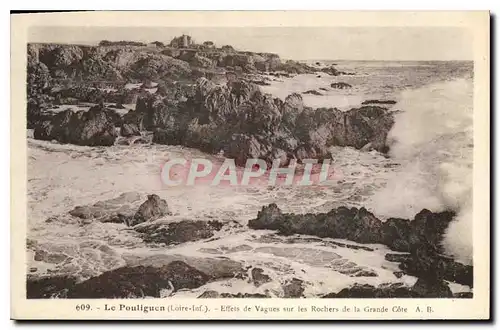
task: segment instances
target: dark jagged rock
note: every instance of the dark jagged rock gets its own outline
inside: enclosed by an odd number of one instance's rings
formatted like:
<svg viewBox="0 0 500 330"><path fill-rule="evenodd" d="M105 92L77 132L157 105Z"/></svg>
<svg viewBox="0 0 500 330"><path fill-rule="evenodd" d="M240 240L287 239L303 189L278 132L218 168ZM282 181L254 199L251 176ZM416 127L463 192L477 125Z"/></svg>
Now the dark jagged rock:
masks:
<svg viewBox="0 0 500 330"><path fill-rule="evenodd" d="M320 71L328 74L333 76L337 76L341 74L343 74L343 72L339 71L332 65L333 66L326 67L321 69Z"/></svg>
<svg viewBox="0 0 500 330"><path fill-rule="evenodd" d="M449 287L443 281L430 283L420 278L412 287L405 286L401 283L396 283L389 285L381 285L377 287L365 284L356 284L348 288L343 289L337 293L331 293L323 296L323 298L452 298L453 295ZM463 295L467 297L468 292Z"/></svg>
<svg viewBox="0 0 500 330"><path fill-rule="evenodd" d="M364 107L345 112L334 109L313 109L303 106L302 99L293 93L284 101L261 92L255 84L245 80L264 82L246 74L251 72L264 71L277 76L318 72L318 69L296 61L282 62L276 54L237 51L229 47L216 48L193 44L188 48L165 47L158 51L155 47L132 46L125 44L100 45L96 47L39 44L28 47L30 71L46 71L47 75L33 74L29 76L34 96L31 105L34 126L38 126L34 138L57 140L66 143L93 145L111 145L116 137L111 125L121 127L122 136L138 135L138 131L149 130L154 132L154 143L173 144L196 148L205 152L219 153L222 149L227 157L240 159L238 165L244 164L249 157L264 159L269 165L277 155L286 165L292 157L301 161L306 158L326 159L330 157L328 148L335 145L388 151L384 140L393 123L392 114L382 108ZM38 95L45 95L52 82L49 76L58 74L62 69L64 77L78 77L78 84L61 88L61 83L54 83L53 96L60 103L84 101L94 103L108 102L122 104L136 103L135 114L128 114L122 118L112 111L105 114L111 126L90 139L70 138L71 134L59 134L60 128L49 121L42 121L38 116L43 103ZM212 77L226 73L230 67L236 70L231 77L227 76L227 85L219 85L206 78L195 79L199 76ZM156 93L151 94L142 88L130 89L124 87L126 82L146 82L145 87L153 87L152 81L157 82ZM332 67L322 67L322 72L337 75L338 71ZM70 121L72 116L62 115L59 121ZM48 78L35 81L38 76ZM83 114L78 114L78 119L83 118Z"/></svg>
<svg viewBox="0 0 500 330"><path fill-rule="evenodd" d="M182 138L181 140L180 133L175 129L164 129L158 128L153 131L153 137L152 141L153 143L169 145L178 145L182 143Z"/></svg>
<svg viewBox="0 0 500 330"><path fill-rule="evenodd" d="M408 255L404 258L397 260L390 258L386 254L386 259L390 261L400 262L400 269L407 274L432 280L436 280L436 278L443 278L449 281L473 287L473 266L461 264L450 259L430 252L422 252L426 250L422 248L417 253Z"/></svg>
<svg viewBox="0 0 500 330"><path fill-rule="evenodd" d="M363 270L358 272L353 275L355 277L378 277L378 274L376 272L369 270Z"/></svg>
<svg viewBox="0 0 500 330"><path fill-rule="evenodd" d="M49 100L47 95L46 95L51 79L49 70L45 64L38 62L38 56L32 49L28 48L27 86L27 128L33 128L36 123L41 120L41 110L46 107Z"/></svg>
<svg viewBox="0 0 500 330"><path fill-rule="evenodd" d="M280 66L280 70L286 72L290 74L299 74L314 73L318 70L306 64L291 60L288 60Z"/></svg>
<svg viewBox="0 0 500 330"><path fill-rule="evenodd" d="M239 293L235 294L229 293L219 293L216 291L212 290L208 290L203 293L196 298L270 298L270 296L268 295L263 294L259 293Z"/></svg>
<svg viewBox="0 0 500 330"><path fill-rule="evenodd" d="M141 135L138 126L135 124L133 124L123 123L120 129L120 135L124 137L127 137Z"/></svg>
<svg viewBox="0 0 500 330"><path fill-rule="evenodd" d="M144 266L130 267L124 267L109 271L72 286L67 293L67 298L127 298L160 297L160 291L164 289L176 291L182 289L191 289L199 287L205 284L209 281L210 277L204 273L192 267L181 261L174 261L165 266L159 267Z"/></svg>
<svg viewBox="0 0 500 330"><path fill-rule="evenodd" d="M148 195L148 199L142 204L140 206L133 218L127 225L132 226L141 223L155 220L163 216L169 215L171 214L168 208L168 205L166 201L162 199L156 194L151 194L153 195Z"/></svg>
<svg viewBox="0 0 500 330"><path fill-rule="evenodd" d="M413 221L398 219L390 219L386 222L382 222L364 208L351 208L341 207L334 209L327 213L307 214L299 215L282 213L276 204L270 204L258 212L257 218L249 221L248 226L254 229L267 229L276 230L283 235L301 234L325 237L346 239L361 243L373 243L384 244L394 250L409 253L405 254L386 254L386 260L400 263L401 270L408 274L416 276L433 285L438 285L443 279L470 286L473 284L473 270L472 266L463 265L441 255L442 251L441 243L443 234L454 216L453 212L446 212L434 213L425 209L418 213Z"/></svg>
<svg viewBox="0 0 500 330"><path fill-rule="evenodd" d="M135 127L140 131L145 130L144 119L145 116L144 113L137 111L130 110L128 113L123 116L123 122L122 126L125 125L129 125L133 127L134 129Z"/></svg>
<svg viewBox="0 0 500 330"><path fill-rule="evenodd" d="M299 279L295 278L293 278L285 283L282 287L283 291L283 298L298 298L302 297L304 292L303 281Z"/></svg>
<svg viewBox="0 0 500 330"><path fill-rule="evenodd" d="M159 80L163 80L166 78L182 79L183 78L190 77L192 71L188 63L162 54L148 53L142 54L141 52L139 59L132 64L129 70L131 78L139 80L150 80L154 81Z"/></svg>
<svg viewBox="0 0 500 330"><path fill-rule="evenodd" d="M383 244L389 246L396 251L409 252L409 237L411 229L406 219L391 218L382 224L382 238Z"/></svg>
<svg viewBox="0 0 500 330"><path fill-rule="evenodd" d="M319 95L324 95L319 92L315 90L309 90L305 92L302 93L304 94Z"/></svg>
<svg viewBox="0 0 500 330"><path fill-rule="evenodd" d="M444 258L444 278L447 280L458 283L466 285L473 288L473 266L469 265L465 265L446 258Z"/></svg>
<svg viewBox="0 0 500 330"><path fill-rule="evenodd" d="M56 276L40 278L35 279L28 276L26 284L26 298L31 299L37 299L60 298L66 298L68 290L76 284L76 279L66 276Z"/></svg>
<svg viewBox="0 0 500 330"><path fill-rule="evenodd" d="M202 293L202 294L197 297L198 298L218 298L220 295L217 291L213 290L209 290Z"/></svg>
<svg viewBox="0 0 500 330"><path fill-rule="evenodd" d="M392 105L397 103L396 101L392 100L367 100L362 102L362 105L377 104L385 104Z"/></svg>
<svg viewBox="0 0 500 330"><path fill-rule="evenodd" d="M419 292L414 292L411 287L408 287L400 285L393 285L381 287L375 287L371 285L365 284L356 284L351 287L343 289L337 293L331 293L323 296L322 298L420 298L422 297Z"/></svg>
<svg viewBox="0 0 500 330"><path fill-rule="evenodd" d="M195 67L208 68L213 68L216 64L214 61L206 57L205 57L198 52L196 51L181 51L179 55L175 58L188 62L191 66Z"/></svg>
<svg viewBox="0 0 500 330"><path fill-rule="evenodd" d="M271 281L271 279L268 275L264 274L264 273L263 269L259 268L253 268L251 272L251 277L254 284L257 287L261 286L263 284L267 283Z"/></svg>
<svg viewBox="0 0 500 330"><path fill-rule="evenodd" d="M301 96L294 94L290 95L284 102L261 93L253 86L245 82L232 82L225 86L218 86L205 79L200 79L197 84L195 95L186 102L185 109L172 111L166 110L165 115L168 120L157 121L160 127L154 140L160 143L181 144L208 152L224 151L226 157L238 159L238 164L244 164L248 158L259 158L267 161L273 159L277 154L289 155L299 160L306 158L324 159L330 157L328 149L332 145L349 146L361 148L368 144L374 149L382 151L386 148L385 142L387 134L393 124L393 117L385 108L369 106L344 112L334 109L313 109L304 107ZM138 102L137 109L143 108Z"/></svg>
<svg viewBox="0 0 500 330"><path fill-rule="evenodd" d="M113 145L117 135L115 131L115 124L116 118L99 106L95 106L86 112L82 111L76 112L69 110L64 111L57 114L50 120L37 123L34 130L34 136L36 139L49 140L56 140L63 143L70 143L79 145L98 146L108 146Z"/></svg>
<svg viewBox="0 0 500 330"><path fill-rule="evenodd" d="M400 271L395 271L397 272L393 272L393 273L396 277L397 278L401 278L404 274L404 272Z"/></svg>
<svg viewBox="0 0 500 330"><path fill-rule="evenodd" d="M223 223L216 221L200 221L202 220L194 221L184 220L179 222L173 222L165 224L150 224L143 226L138 226L134 229L138 232L141 233L145 242L156 243L162 243L170 245L210 238L214 235L214 233L221 230L223 226Z"/></svg>
<svg viewBox="0 0 500 330"><path fill-rule="evenodd" d="M250 228L257 229L274 229L284 235L299 234L313 235L321 237L342 238L347 239L361 243L379 243L380 241L382 222L374 217L370 212L363 208L359 209L354 208L350 209L343 207L333 210L328 213L298 215L290 214L282 214L276 204L271 204L267 207L264 207L258 214L257 219L250 220L248 224Z"/></svg>
<svg viewBox="0 0 500 330"><path fill-rule="evenodd" d="M445 282L441 280L435 281L428 281L420 277L412 288L412 291L423 297L430 298L447 298L454 297L449 287Z"/></svg>
<svg viewBox="0 0 500 330"><path fill-rule="evenodd" d="M298 139L308 145L317 150L320 154L324 154L329 146L337 145L340 146L351 146L360 149L369 143L373 143L373 148L380 151L385 147L386 137L394 122L393 116L384 108L376 107L364 107L344 112L336 109L326 109L322 108L314 110L306 107L299 118L298 118L294 132Z"/></svg>
<svg viewBox="0 0 500 330"><path fill-rule="evenodd" d="M77 206L72 210L68 212L71 215L83 220L83 222L90 222L95 220L101 222L124 223L124 220L129 217L133 217L134 213L129 204L139 201L140 197L138 193L132 192L124 193L115 198L103 201L100 201L92 205Z"/></svg>
<svg viewBox="0 0 500 330"><path fill-rule="evenodd" d="M221 293L220 296L220 298L270 298L270 296L266 295L267 294L253 293L239 293L235 294L225 293Z"/></svg>
<svg viewBox="0 0 500 330"><path fill-rule="evenodd" d="M335 82L337 83L332 83L330 86L333 88L338 89L342 89L351 88L352 86L350 84L342 82Z"/></svg>

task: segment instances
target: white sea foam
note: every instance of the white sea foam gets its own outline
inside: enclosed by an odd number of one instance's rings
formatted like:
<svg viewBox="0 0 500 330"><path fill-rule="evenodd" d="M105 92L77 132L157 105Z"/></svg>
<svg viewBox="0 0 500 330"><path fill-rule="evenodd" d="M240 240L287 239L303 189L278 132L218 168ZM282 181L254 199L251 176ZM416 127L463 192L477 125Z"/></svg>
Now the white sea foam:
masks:
<svg viewBox="0 0 500 330"><path fill-rule="evenodd" d="M472 162L473 138L472 97L473 89L471 80L465 79L456 80L433 84L414 90L409 90L402 93L398 105L403 111L396 116L396 122L388 137L392 144L390 156L403 165L390 179L385 188L380 191L372 198L370 207L380 214L408 218L413 218L416 213L425 207L433 211L454 210L457 215L445 234L444 247L448 253L463 262L470 263L472 258Z"/></svg>
<svg viewBox="0 0 500 330"><path fill-rule="evenodd" d="M360 280L371 283L403 281L410 285L416 280L412 277L397 279L392 273L398 266L383 259L386 250L379 246L374 252L335 247L332 252L378 273L380 277L352 278L332 270L330 262L313 266L295 256L277 256L260 249L270 244L253 240L266 232L249 230L245 224L254 217L264 204L275 203L286 213L326 212L337 206L366 206L378 215L411 218L424 207L436 211L452 209L459 213L446 234L445 241L447 252L467 262L471 250L470 235L472 143L471 81L457 80L405 92L398 98L397 108L405 111L398 115L390 137L394 142L390 160L375 152L364 152L350 148L332 147L333 167L336 174L336 184L326 189L313 189L306 187L167 187L161 184L161 165L168 159L174 157L189 159L204 157L216 161L217 157L179 146L143 145L100 147L81 147L28 139L28 190L29 238L36 240L38 246L50 251L61 250L72 258L59 272L74 272L73 266L83 275L92 276L124 264L128 253L146 259L157 254L168 256L174 253L186 256L210 257L215 255L199 251L247 243L253 250L230 254L235 260L261 267L268 273L282 279L297 277L308 283L305 296L313 296L336 291ZM150 247L124 225L96 223L83 226L68 222L44 222L51 216L66 213L77 205L89 204L114 197L126 191L138 191L144 200L146 194L155 193L167 200L174 215L170 220L233 220L242 224L243 233L233 233L216 241L193 242L172 248ZM370 92L371 86L378 86L383 93L387 84L394 84L394 76L388 76L378 83L371 81L356 85L355 81L365 82L366 78L359 76L334 77L328 76L319 77L298 77L286 87L274 81L270 88L286 97L289 93L317 89L339 79L353 85L353 90L331 90L323 96L304 95L306 104L339 107L340 101L334 95L349 95L354 97L346 102L347 107L380 94ZM231 280L211 283L206 289L214 289L220 292L253 292L246 282ZM305 254L327 249L315 243L272 243L273 247L302 248ZM30 264L43 273L45 264ZM272 292L278 283L272 282L268 286Z"/></svg>

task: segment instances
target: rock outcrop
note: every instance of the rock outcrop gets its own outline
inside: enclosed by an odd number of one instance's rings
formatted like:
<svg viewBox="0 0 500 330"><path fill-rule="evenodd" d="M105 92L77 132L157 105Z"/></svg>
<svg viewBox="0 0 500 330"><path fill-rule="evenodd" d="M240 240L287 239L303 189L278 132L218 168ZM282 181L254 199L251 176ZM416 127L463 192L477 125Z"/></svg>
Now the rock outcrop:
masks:
<svg viewBox="0 0 500 330"><path fill-rule="evenodd" d="M210 238L218 231L222 230L223 223L216 221L200 221L202 220L194 221L184 220L179 222L157 223L140 226L135 227L135 230L142 234L143 241L150 243L162 243L168 245L173 245Z"/></svg>
<svg viewBox="0 0 500 330"><path fill-rule="evenodd" d="M362 105L375 104L381 104L392 105L397 103L396 101L392 100L367 100L362 102Z"/></svg>
<svg viewBox="0 0 500 330"><path fill-rule="evenodd" d="M151 194L153 195L148 195L147 200L142 204L140 206L133 218L127 219L129 220L125 223L129 226L133 226L137 224L149 221L155 220L163 216L170 215L171 213L168 208L168 205L166 201L155 194Z"/></svg>
<svg viewBox="0 0 500 330"><path fill-rule="evenodd" d="M392 218L384 222L378 219L364 208L352 208L340 207L325 213L299 215L282 213L275 203L262 208L255 219L249 220L248 227L255 229L266 229L277 230L281 235L301 234L325 237L346 239L361 243L376 243L383 244L395 251L408 252L408 255L388 255L388 260L400 263L400 269L409 274L419 277L422 281L417 288L419 292L431 291L437 288L444 288L444 279L469 286L473 286L472 266L463 265L443 256L443 251L441 245L442 235L455 215L451 212L434 213L425 209L418 213L412 221Z"/></svg>
<svg viewBox="0 0 500 330"><path fill-rule="evenodd" d="M133 192L127 192L129 193L124 193L115 198L103 201L100 201L92 205L76 206L73 210L69 211L69 214L80 219L82 223L88 223L95 221L117 223L124 223L125 219L134 215L134 211L130 205L137 202L140 200L140 194Z"/></svg>
<svg viewBox="0 0 500 330"><path fill-rule="evenodd" d="M339 89L345 89L353 87L350 84L342 82L335 82L337 83L332 83L331 86L332 88Z"/></svg>
<svg viewBox="0 0 500 330"><path fill-rule="evenodd" d="M372 149L387 152L386 137L394 122L392 113L382 106L365 106L344 112L337 109L324 108L316 109L304 106L301 94L292 94L283 101L263 93L253 84L239 80L230 82L226 85L217 85L203 77L197 81L194 94L188 97L185 103L173 104L164 98L153 96L138 99L136 111L145 114L145 128L154 128L153 142L165 144L178 144L199 149L211 153L217 153L222 150L225 157L235 159L237 165L244 165L249 158L264 159L269 165L276 158L282 158L285 165L291 157L300 160L307 158L322 159L330 157L329 146L351 146L359 149L368 145Z"/></svg>
<svg viewBox="0 0 500 330"><path fill-rule="evenodd" d="M172 292L182 289L191 289L199 287L205 284L210 280L209 276L195 268L181 261L175 261L165 266L159 267L146 266L124 267L109 271L102 274L70 287L66 295L67 298L131 298L160 297L162 289Z"/></svg>
<svg viewBox="0 0 500 330"><path fill-rule="evenodd" d="M96 106L87 111L79 111L75 113L71 110L66 110L57 114L50 119L41 122L37 122L34 128L34 138L44 140L56 140L62 143L69 143L78 145L97 146L108 146L113 145L117 135L115 129L115 122L116 118L112 112L99 106Z"/></svg>
<svg viewBox="0 0 500 330"><path fill-rule="evenodd" d="M26 299L39 299L62 298L66 298L68 290L76 284L76 279L68 276L51 276L53 277L38 278L36 279L28 277L26 284Z"/></svg>
<svg viewBox="0 0 500 330"><path fill-rule="evenodd" d="M315 90L309 90L304 92L302 93L304 94L318 95L316 96L324 95L319 92Z"/></svg>

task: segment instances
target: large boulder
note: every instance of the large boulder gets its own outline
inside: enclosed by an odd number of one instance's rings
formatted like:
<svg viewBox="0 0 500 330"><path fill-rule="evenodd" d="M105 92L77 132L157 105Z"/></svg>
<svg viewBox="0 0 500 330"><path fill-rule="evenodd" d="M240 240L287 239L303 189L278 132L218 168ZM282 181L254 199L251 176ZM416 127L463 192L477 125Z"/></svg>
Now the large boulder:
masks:
<svg viewBox="0 0 500 330"><path fill-rule="evenodd" d="M75 69L84 58L84 51L80 46L70 45L51 45L44 47L40 47L38 56L39 60L47 66L54 78L70 78L75 76Z"/></svg>
<svg viewBox="0 0 500 330"><path fill-rule="evenodd" d="M449 287L445 282L441 280L433 281L429 281L423 278L419 278L412 288L412 291L423 297L430 298L449 298L453 297L453 293L451 291Z"/></svg>
<svg viewBox="0 0 500 330"><path fill-rule="evenodd" d="M72 124L70 121L70 125L74 133L71 143L80 145L97 146L108 146L113 145L117 135L115 130L115 126L113 122L114 118L113 118L101 108L97 106L82 114L81 120L75 120Z"/></svg>
<svg viewBox="0 0 500 330"><path fill-rule="evenodd" d="M184 220L179 222L157 223L147 224L134 227L137 232L141 233L144 241L150 243L163 243L167 245L172 245L179 244L191 241L195 241L212 237L216 232L222 229L223 225L221 222L215 221L200 221L202 220L194 221Z"/></svg>
<svg viewBox="0 0 500 330"><path fill-rule="evenodd" d="M70 143L79 145L96 146L108 146L113 145L117 135L115 129L114 117L103 108L99 106L95 106L86 112L84 111L75 112L68 110L59 113L49 120L37 123L34 130L34 136L36 139L49 140L56 140L63 143Z"/></svg>
<svg viewBox="0 0 500 330"><path fill-rule="evenodd" d="M239 166L245 166L247 159L261 159L265 157L269 152L269 148L264 145L252 135L238 134L234 134L231 138L226 145L224 149L224 156L235 160L235 164Z"/></svg>
<svg viewBox="0 0 500 330"><path fill-rule="evenodd" d="M160 267L145 266L125 267L106 272L96 277L94 277L70 287L67 293L67 298L131 298L160 297L163 289L172 292L182 289L191 289L199 287L207 283L209 279L209 276L195 268L181 261L174 261L167 265Z"/></svg>
<svg viewBox="0 0 500 330"><path fill-rule="evenodd" d="M152 221L164 216L172 214L171 213L168 208L168 205L166 201L155 194L152 194L147 197L148 198L139 208L132 219L126 224L130 226L149 221Z"/></svg>
<svg viewBox="0 0 500 330"><path fill-rule="evenodd" d="M279 70L285 71L285 72L293 74L301 74L312 73L316 72L316 69L307 65L307 64L291 60L287 60L286 62L281 64L279 68Z"/></svg>
<svg viewBox="0 0 500 330"><path fill-rule="evenodd" d="M240 53L236 53L234 54L228 54L227 56L223 57L221 61L218 63L218 66L227 67L241 67L246 72L252 72L256 70L254 64L254 59L252 55Z"/></svg>
<svg viewBox="0 0 500 330"><path fill-rule="evenodd" d="M143 53L137 61L130 66L129 75L132 79L136 79L141 81L149 79L153 81L168 79L168 78L175 79L180 79L188 77L191 75L191 70L189 64L184 61L176 59L166 55L155 53Z"/></svg>
<svg viewBox="0 0 500 330"><path fill-rule="evenodd" d="M314 148L320 151L326 151L329 146L350 146L359 149L370 143L373 149L380 151L387 151L386 142L387 135L394 123L394 119L392 113L385 108L374 106L365 106L360 108L354 109L344 112L337 109L331 109L323 108L317 109L305 108L296 119L295 133L300 140Z"/></svg>
<svg viewBox="0 0 500 330"><path fill-rule="evenodd" d="M373 149L383 152L387 152L387 145L386 143L387 135L394 123L394 118L391 112L388 111L387 108L375 106L362 106L364 107L349 110L345 114L345 122L344 120L345 129L343 137L338 136L339 145L345 145L352 146L359 149L370 143L371 143Z"/></svg>
<svg viewBox="0 0 500 330"><path fill-rule="evenodd" d="M140 195L135 192L126 192L128 193L123 193L116 197L111 199L97 202L91 205L85 205L77 206L67 213L74 217L79 218L81 223L89 223L94 221L118 223L124 223L125 219L134 215L134 210L132 209L132 205L140 200Z"/></svg>

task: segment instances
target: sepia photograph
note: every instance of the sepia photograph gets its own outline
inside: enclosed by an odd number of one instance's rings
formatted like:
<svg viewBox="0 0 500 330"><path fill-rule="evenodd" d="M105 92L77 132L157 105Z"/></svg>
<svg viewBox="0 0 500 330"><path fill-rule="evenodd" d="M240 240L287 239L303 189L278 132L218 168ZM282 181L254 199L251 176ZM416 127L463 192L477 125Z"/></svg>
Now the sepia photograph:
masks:
<svg viewBox="0 0 500 330"><path fill-rule="evenodd" d="M238 26L134 26L118 25L32 24L27 29L23 53L17 53L24 73L19 79L24 81L24 131L12 131L24 140L25 204L24 273L15 274L24 281L24 298L39 303L77 299L140 299L131 304L80 305L82 310L115 308L125 312L153 313L166 308L149 305L149 301L169 301L168 311L209 311L211 300L218 298L266 298L271 301L283 298L322 299L328 304L342 298L371 300L406 298L474 302L478 281L488 286L488 272L476 270L478 253L484 255L480 267L489 266L488 253L475 239L475 166L490 174L474 153L490 143L485 139L475 140L476 129L475 116L479 111L486 117L490 109L476 106L474 91L488 89L487 79L478 80L474 33L466 27L451 24L435 26L418 25ZM184 307L175 303L194 297L200 306ZM370 308L360 304L361 312L384 313L387 307ZM488 229L490 218L482 218L481 224ZM484 199L489 199L489 190L482 190ZM399 312L391 304L387 312Z"/></svg>

